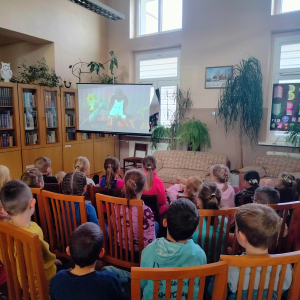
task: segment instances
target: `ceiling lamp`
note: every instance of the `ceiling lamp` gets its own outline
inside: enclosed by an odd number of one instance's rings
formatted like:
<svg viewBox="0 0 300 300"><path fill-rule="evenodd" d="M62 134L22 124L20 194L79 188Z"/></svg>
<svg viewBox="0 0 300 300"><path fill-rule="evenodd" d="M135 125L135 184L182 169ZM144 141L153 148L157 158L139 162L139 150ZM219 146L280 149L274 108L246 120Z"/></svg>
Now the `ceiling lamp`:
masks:
<svg viewBox="0 0 300 300"><path fill-rule="evenodd" d="M121 20L125 19L125 16L122 14L100 2L95 0L68 0L83 7L89 10L107 18L114 21Z"/></svg>

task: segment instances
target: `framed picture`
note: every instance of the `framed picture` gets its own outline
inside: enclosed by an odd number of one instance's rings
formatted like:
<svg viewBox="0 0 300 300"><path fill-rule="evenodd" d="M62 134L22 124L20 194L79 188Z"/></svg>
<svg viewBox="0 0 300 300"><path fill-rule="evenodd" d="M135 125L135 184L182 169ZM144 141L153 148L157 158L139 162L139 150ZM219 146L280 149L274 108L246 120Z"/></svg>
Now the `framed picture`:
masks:
<svg viewBox="0 0 300 300"><path fill-rule="evenodd" d="M206 69L205 84L205 88L208 89L219 89L225 86L228 77L232 76L233 68L233 66L223 66L219 67L207 67Z"/></svg>

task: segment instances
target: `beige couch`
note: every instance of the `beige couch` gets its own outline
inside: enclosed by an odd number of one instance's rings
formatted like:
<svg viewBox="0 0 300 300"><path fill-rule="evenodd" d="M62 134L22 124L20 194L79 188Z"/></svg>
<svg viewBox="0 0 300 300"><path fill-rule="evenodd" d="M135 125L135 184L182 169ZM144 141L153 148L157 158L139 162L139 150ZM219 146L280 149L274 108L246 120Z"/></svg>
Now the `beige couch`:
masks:
<svg viewBox="0 0 300 300"><path fill-rule="evenodd" d="M156 151L154 154L157 160L157 176L161 178L164 181L175 182L178 176L185 178L192 176L198 176L204 179L209 176L208 171L211 166L215 164L222 164L226 165L230 168L230 163L225 155L205 152L180 151L178 150L165 150L163 151Z"/></svg>
<svg viewBox="0 0 300 300"><path fill-rule="evenodd" d="M249 170L256 170L260 175L261 179L273 179L274 185L278 177L281 172L288 172L292 174L297 178L300 178L300 159L286 156L270 155L266 155L264 156L256 157L253 161L251 166L248 166L240 170L239 179L239 188L244 190L244 182L243 177L245 172Z"/></svg>

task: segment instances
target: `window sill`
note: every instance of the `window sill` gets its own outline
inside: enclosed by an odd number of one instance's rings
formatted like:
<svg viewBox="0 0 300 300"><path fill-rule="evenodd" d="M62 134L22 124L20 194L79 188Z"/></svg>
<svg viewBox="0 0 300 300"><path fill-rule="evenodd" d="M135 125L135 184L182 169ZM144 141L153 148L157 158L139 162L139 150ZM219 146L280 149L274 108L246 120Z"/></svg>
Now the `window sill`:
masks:
<svg viewBox="0 0 300 300"><path fill-rule="evenodd" d="M165 31L155 33L147 34L139 35L131 39L140 38L154 36L159 35L171 33L178 32L182 31L182 27L181 29L177 29Z"/></svg>
<svg viewBox="0 0 300 300"><path fill-rule="evenodd" d="M288 143L284 142L286 141L266 141L264 142L258 142L258 145L262 146L266 146L283 147L298 148L300 147L294 147L292 144Z"/></svg>

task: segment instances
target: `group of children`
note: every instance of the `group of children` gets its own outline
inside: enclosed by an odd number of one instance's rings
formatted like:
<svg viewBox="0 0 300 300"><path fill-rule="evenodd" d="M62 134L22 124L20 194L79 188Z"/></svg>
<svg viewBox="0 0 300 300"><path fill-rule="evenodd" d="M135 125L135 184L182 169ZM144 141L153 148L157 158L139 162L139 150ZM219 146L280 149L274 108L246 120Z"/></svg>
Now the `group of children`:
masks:
<svg viewBox="0 0 300 300"><path fill-rule="evenodd" d="M99 226L95 209L91 204L86 204L87 217L88 223L80 225L70 236L67 252L76 266L69 270L62 270L56 274L57 268L61 263L49 249L49 245L44 241L42 232L38 225L30 220L35 208L35 201L29 187L43 188L44 183L62 182L62 190L65 195L84 195L89 183L109 189L113 188L122 189L128 202L132 199L141 199L143 194L148 195L157 194L159 207L160 223L155 222L153 211L143 203L144 248L141 259L141 267L156 268L171 268L203 265L207 263L207 257L203 250L204 235L200 245L198 245L199 209L218 209L239 206L242 194L254 194L253 204L241 205L235 215L235 228L238 241L246 250L245 255L268 255L268 249L279 234L281 221L274 210L264 205L299 200L298 181L289 173L281 173L275 190L272 186L259 186L260 178L256 171L247 171L244 176L246 189L235 194L233 187L229 183L229 171L226 166L215 165L210 168L210 181L203 181L196 177L181 179L178 184L165 191L163 183L156 173L156 159L152 156L146 156L142 162L142 169L132 169L126 172L124 180L120 178L120 164L117 158L109 157L104 162L105 175L97 182L92 182L87 176L89 172L89 161L83 157L77 158L74 163L74 171L67 174L61 172L51 177L51 161L45 157L38 158L35 162L35 168L23 173L21 180L10 180L9 169L0 165L0 220L8 222L25 230L39 235L43 255L46 278L50 283L50 295L52 300L69 299L99 299L99 295L104 299L127 299L128 297L122 290L121 282L131 277L128 272L111 267L106 267L101 272L95 271L96 261L104 256L103 235ZM239 272L238 268L230 268L228 279L228 299L235 299ZM139 243L137 209L132 207L132 216L134 248L128 250L137 252ZM144 300L153 299L153 281L142 281L141 287ZM287 291L291 283L292 268L288 267L283 289ZM164 299L165 284L161 282L159 289L159 298ZM211 240L213 227L204 220L202 227L203 233L209 225ZM157 239L159 227L166 228L166 234ZM123 212L121 207L120 215L129 221L128 208ZM81 224L80 219L79 207L75 205L77 224ZM199 281L195 280L194 299L197 299ZM188 284L184 284L182 297L188 294ZM208 298L213 286L213 279L207 290ZM176 283L170 292L176 294ZM0 284L3 270L0 263ZM122 245L125 249L125 239ZM217 235L224 234L217 231Z"/></svg>

